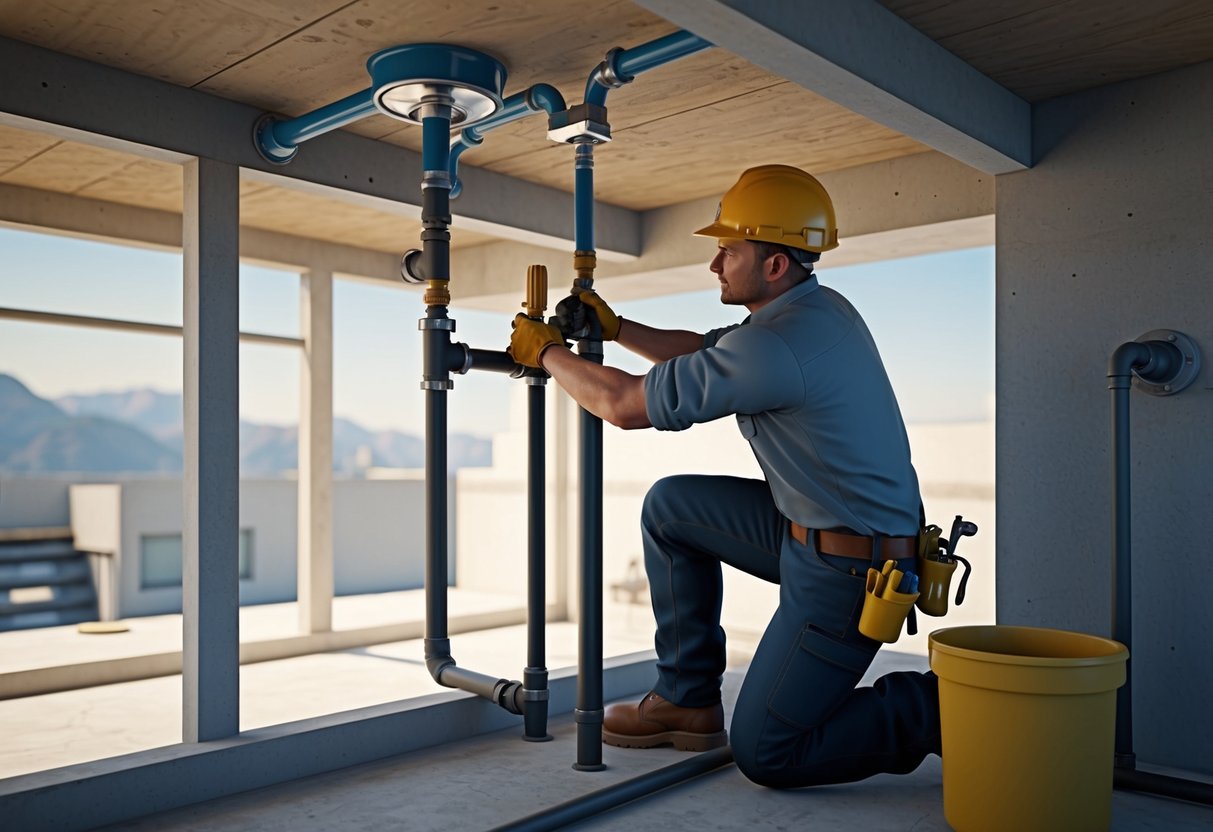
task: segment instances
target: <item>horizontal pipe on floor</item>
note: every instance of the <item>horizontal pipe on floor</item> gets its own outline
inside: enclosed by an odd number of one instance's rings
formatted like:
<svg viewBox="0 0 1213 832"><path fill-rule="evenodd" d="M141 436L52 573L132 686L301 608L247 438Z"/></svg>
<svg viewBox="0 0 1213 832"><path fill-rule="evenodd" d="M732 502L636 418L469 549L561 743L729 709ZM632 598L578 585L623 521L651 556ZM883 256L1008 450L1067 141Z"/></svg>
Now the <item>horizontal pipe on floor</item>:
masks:
<svg viewBox="0 0 1213 832"><path fill-rule="evenodd" d="M1156 774L1133 769L1116 768L1114 772L1114 786L1118 789L1153 794L1165 797L1213 806L1213 784Z"/></svg>
<svg viewBox="0 0 1213 832"><path fill-rule="evenodd" d="M727 746L701 753L673 765L644 774L566 802L526 817L495 828L492 832L547 832L580 821L716 770L732 763L733 759L731 747Z"/></svg>

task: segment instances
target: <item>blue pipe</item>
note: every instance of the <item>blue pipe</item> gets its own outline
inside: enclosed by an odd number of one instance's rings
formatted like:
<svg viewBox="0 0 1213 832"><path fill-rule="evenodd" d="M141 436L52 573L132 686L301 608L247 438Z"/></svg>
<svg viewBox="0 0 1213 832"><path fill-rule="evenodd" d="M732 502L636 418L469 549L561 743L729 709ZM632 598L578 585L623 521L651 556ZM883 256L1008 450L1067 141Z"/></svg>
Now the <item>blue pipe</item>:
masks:
<svg viewBox="0 0 1213 832"><path fill-rule="evenodd" d="M501 108L492 116L462 130L458 137L451 142L450 150L449 171L452 183L451 199L457 197L462 190L457 174L459 157L469 148L481 144L488 131L528 116L541 110L551 114L565 110L566 104L560 92L550 85L541 83L506 98Z"/></svg>
<svg viewBox="0 0 1213 832"><path fill-rule="evenodd" d="M271 116L260 122L255 134L257 148L263 157L272 162L285 163L291 160L297 152L300 143L370 115L377 111L372 99L372 88L368 88L301 116L287 120L278 120Z"/></svg>
<svg viewBox="0 0 1213 832"><path fill-rule="evenodd" d="M422 167L424 172L436 171L447 172L450 154L450 118L431 116L422 118Z"/></svg>
<svg viewBox="0 0 1213 832"><path fill-rule="evenodd" d="M594 251L594 208L593 143L585 143L576 145L575 160L575 250L581 252Z"/></svg>
<svg viewBox="0 0 1213 832"><path fill-rule="evenodd" d="M604 106L609 89L631 82L636 75L713 46L710 42L684 30L679 31L629 50L611 52L604 61L591 75L587 82L585 97L585 103Z"/></svg>

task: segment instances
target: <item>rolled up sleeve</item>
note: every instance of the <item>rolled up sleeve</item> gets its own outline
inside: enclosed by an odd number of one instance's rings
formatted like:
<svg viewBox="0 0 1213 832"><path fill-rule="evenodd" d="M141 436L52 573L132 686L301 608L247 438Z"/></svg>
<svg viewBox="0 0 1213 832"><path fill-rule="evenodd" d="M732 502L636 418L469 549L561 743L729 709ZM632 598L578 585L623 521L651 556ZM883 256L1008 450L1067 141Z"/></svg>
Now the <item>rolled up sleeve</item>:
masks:
<svg viewBox="0 0 1213 832"><path fill-rule="evenodd" d="M650 421L658 430L684 430L693 424L706 422L731 414L753 414L799 403L803 399L804 385L795 356L790 348L777 334L760 326L746 325L722 331L713 345L654 366L644 378L646 411Z"/></svg>

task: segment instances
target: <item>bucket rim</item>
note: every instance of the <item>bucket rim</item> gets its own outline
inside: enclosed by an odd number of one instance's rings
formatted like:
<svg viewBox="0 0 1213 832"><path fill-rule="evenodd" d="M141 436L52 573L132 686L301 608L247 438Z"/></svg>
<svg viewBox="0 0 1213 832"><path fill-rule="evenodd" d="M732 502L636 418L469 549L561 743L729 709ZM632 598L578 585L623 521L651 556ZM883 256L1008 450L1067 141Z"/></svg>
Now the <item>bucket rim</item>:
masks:
<svg viewBox="0 0 1213 832"><path fill-rule="evenodd" d="M934 651L960 659L1007 665L1042 667L1090 667L1115 664L1126 661L1129 654L1125 645L1111 639L1082 632L1049 628L1009 625L968 625L938 629L928 635L929 650ZM1055 634L1088 642L1101 647L1108 652L1097 655L1073 657L1039 656L1009 653L999 653L951 644L940 640L939 636L954 635L967 632L996 630L1005 633Z"/></svg>

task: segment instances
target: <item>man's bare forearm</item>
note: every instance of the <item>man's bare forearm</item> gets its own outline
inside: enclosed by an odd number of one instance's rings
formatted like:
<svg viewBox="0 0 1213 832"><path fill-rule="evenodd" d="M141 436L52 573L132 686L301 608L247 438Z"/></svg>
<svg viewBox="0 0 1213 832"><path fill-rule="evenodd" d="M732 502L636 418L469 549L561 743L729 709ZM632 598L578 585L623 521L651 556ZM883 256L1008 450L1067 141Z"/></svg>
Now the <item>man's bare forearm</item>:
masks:
<svg viewBox="0 0 1213 832"><path fill-rule="evenodd" d="M580 406L602 419L620 428L633 429L652 426L646 411L642 376L635 376L618 369L586 360L566 349L556 346L545 349L541 357L542 366Z"/></svg>
<svg viewBox="0 0 1213 832"><path fill-rule="evenodd" d="M703 346L703 335L692 331L659 329L642 324L630 319L622 319L619 333L616 342L628 349L654 362L660 362L696 351Z"/></svg>

